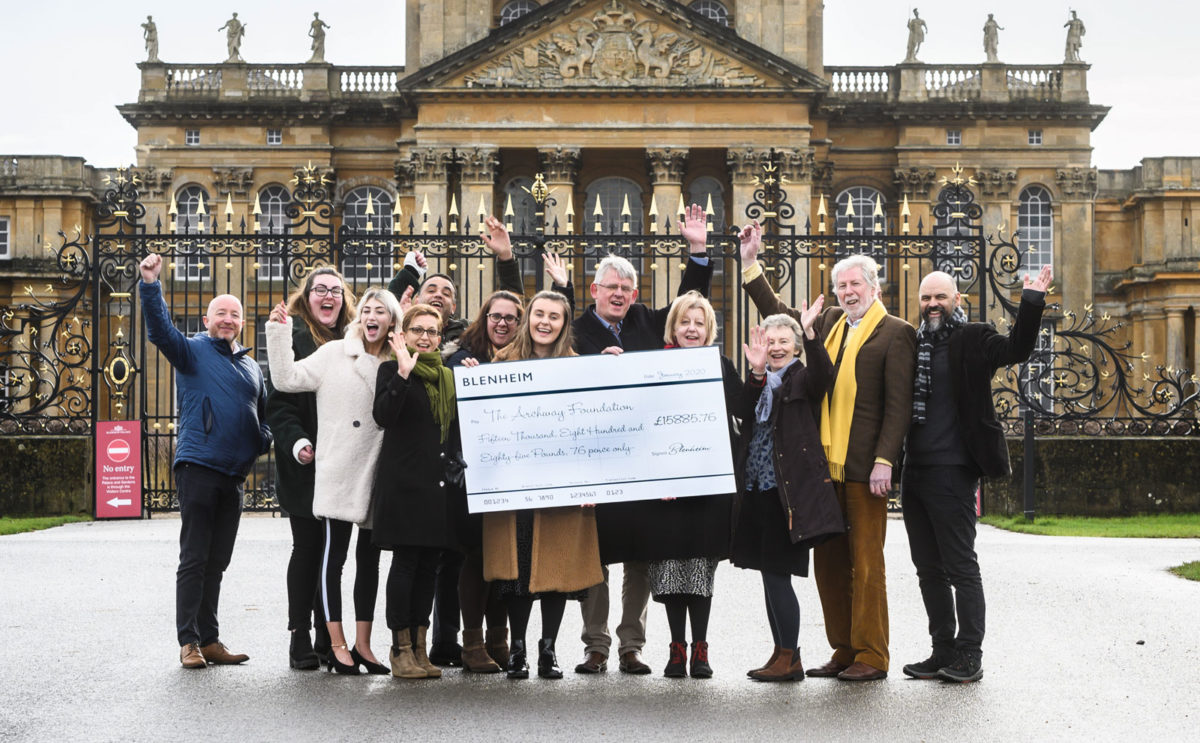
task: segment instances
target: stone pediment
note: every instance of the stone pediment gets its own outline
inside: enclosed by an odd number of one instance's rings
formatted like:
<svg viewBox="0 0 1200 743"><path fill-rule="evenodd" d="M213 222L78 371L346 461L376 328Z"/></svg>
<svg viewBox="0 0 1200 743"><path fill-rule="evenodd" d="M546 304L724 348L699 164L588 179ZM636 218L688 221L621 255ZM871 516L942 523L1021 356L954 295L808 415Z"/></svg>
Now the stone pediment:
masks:
<svg viewBox="0 0 1200 743"><path fill-rule="evenodd" d="M679 3L648 0L566 0L550 4L498 30L487 38L413 74L400 83L401 89L524 89L577 91L581 89L689 89L704 88L822 90L827 84L813 74L738 37L736 33L682 7Z"/></svg>

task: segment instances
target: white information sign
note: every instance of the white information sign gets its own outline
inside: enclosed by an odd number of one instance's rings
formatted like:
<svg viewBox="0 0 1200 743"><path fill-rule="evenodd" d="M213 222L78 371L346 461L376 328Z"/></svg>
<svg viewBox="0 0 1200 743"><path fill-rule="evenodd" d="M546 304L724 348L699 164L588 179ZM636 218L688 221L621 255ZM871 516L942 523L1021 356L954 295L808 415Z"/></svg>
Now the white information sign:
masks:
<svg viewBox="0 0 1200 743"><path fill-rule="evenodd" d="M735 489L719 350L714 347L498 363L454 369L469 508L472 513L730 493Z"/></svg>

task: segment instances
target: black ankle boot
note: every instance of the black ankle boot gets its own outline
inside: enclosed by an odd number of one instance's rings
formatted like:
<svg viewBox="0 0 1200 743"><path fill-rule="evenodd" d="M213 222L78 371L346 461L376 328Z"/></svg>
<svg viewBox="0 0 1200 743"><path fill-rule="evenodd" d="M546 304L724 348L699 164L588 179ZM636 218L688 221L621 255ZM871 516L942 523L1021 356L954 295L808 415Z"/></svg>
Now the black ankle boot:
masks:
<svg viewBox="0 0 1200 743"><path fill-rule="evenodd" d="M527 679L529 676L529 669L524 639L520 640L514 639L510 644L510 653L506 675L510 679Z"/></svg>
<svg viewBox="0 0 1200 743"><path fill-rule="evenodd" d="M328 657L332 654L331 641L327 626L323 621L319 621L316 625L314 634L315 638L312 645L313 651L317 657L319 664L325 663Z"/></svg>
<svg viewBox="0 0 1200 743"><path fill-rule="evenodd" d="M540 678L553 679L559 679L563 678L563 674L557 662L555 651L555 639L541 639L538 643L539 654L538 663L538 675Z"/></svg>
<svg viewBox="0 0 1200 743"><path fill-rule="evenodd" d="M319 668L320 662L312 647L309 635L307 630L296 629L291 631L291 636L289 652L289 666L294 669L301 670L315 670Z"/></svg>

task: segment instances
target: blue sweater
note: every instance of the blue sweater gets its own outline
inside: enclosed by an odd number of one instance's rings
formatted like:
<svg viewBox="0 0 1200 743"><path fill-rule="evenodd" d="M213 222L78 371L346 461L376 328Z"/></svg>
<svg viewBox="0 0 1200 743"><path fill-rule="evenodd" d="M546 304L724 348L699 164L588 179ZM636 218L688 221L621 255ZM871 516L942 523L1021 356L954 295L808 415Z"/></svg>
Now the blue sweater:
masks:
<svg viewBox="0 0 1200 743"><path fill-rule="evenodd" d="M200 465L235 477L245 477L258 456L269 452L272 434L265 422L266 391L262 372L245 347L234 348L227 342L203 333L187 339L173 324L162 296L160 284L140 282L140 293L148 337L175 369L179 416L174 464L186 462Z"/></svg>

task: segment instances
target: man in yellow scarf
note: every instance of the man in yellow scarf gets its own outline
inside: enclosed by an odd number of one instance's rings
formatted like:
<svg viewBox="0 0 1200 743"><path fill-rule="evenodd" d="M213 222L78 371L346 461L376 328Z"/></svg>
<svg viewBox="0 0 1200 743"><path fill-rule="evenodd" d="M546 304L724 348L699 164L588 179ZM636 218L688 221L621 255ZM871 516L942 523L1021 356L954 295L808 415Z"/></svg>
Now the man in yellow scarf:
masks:
<svg viewBox="0 0 1200 743"><path fill-rule="evenodd" d="M886 678L890 658L884 551L887 497L892 487L892 475L911 416L916 340L913 326L889 314L879 299L880 289L876 263L867 256L852 256L837 263L832 270L833 290L840 306L826 309L813 324L835 364L835 385L822 404L821 435L832 478L848 528L847 534L814 547L814 574L822 604L827 636L834 653L829 663L809 670L806 675L860 681ZM740 232L744 287L762 315L785 313L798 317L798 312L781 301L764 278L756 257L761 243L761 229L754 223Z"/></svg>

